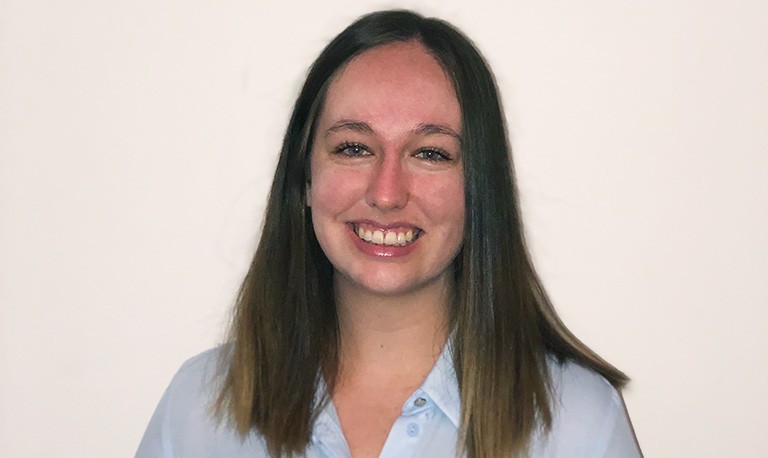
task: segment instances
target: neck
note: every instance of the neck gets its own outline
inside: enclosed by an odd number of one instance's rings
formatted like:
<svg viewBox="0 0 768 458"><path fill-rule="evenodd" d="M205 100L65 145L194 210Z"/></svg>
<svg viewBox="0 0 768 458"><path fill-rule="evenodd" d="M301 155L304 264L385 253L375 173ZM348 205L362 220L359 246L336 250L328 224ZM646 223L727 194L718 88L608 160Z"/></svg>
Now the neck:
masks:
<svg viewBox="0 0 768 458"><path fill-rule="evenodd" d="M420 382L439 356L448 334L448 313L450 297L450 289L446 281L435 282L416 291L395 295L377 295L336 280L336 297L339 320L341 345L340 352L340 379L348 381L362 378L389 383L396 381L406 384Z"/></svg>

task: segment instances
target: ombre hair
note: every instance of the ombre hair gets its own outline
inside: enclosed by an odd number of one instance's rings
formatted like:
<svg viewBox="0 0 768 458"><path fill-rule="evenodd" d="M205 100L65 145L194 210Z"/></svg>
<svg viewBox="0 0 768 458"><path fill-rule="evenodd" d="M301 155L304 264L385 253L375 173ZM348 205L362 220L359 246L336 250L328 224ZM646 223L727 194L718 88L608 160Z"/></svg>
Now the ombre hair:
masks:
<svg viewBox="0 0 768 458"><path fill-rule="evenodd" d="M294 107L283 142L270 194L261 239L236 301L230 335L232 346L222 359L224 377L216 406L219 415L229 420L243 437L254 430L263 437L272 456L301 454L309 444L312 426L326 399L317 399L316 393L323 382L332 395L339 363L339 328L333 289L333 267L317 243L306 201L310 154L315 125L332 79L351 59L370 49L390 43L413 41L421 43L438 61L453 84L461 110L463 168L465 176L465 228L462 248L453 263L455 296L449 312L453 362L460 390L461 412L457 449L472 458L523 455L535 431L546 434L554 416L548 364L572 361L598 372L615 386L620 388L628 378L576 339L558 317L534 269L526 247L504 116L494 78L483 57L467 37L448 23L406 11L381 11L363 16L334 38L312 65Z"/></svg>

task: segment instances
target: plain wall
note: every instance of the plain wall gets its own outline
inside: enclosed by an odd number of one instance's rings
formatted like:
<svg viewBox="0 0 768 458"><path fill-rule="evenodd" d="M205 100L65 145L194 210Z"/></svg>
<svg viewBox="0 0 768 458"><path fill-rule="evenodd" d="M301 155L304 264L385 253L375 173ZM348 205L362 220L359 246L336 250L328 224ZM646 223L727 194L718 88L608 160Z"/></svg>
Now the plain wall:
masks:
<svg viewBox="0 0 768 458"><path fill-rule="evenodd" d="M768 455L768 152L768 3L764 1L507 1L503 7L487 1L232 1L75 0L67 2L0 0L0 457L82 456L131 457L161 394L177 368L187 358L221 341L234 295L254 249L283 131L306 69L324 45L359 14L386 7L408 7L452 21L474 39L495 70L507 112L528 233L537 266L563 318L577 335L633 378L624 395L642 447L648 457L758 457Z"/></svg>

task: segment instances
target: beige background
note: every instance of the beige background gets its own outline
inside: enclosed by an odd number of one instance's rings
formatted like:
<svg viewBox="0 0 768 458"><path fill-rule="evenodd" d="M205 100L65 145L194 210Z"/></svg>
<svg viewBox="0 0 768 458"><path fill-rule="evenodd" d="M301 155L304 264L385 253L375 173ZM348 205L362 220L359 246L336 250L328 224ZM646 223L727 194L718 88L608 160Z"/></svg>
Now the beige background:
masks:
<svg viewBox="0 0 768 458"><path fill-rule="evenodd" d="M448 19L471 36L493 64L507 111L532 249L540 271L566 323L588 343L634 378L625 395L640 441L648 457L768 457L768 159L768 3L762 1L605 0L509 1L502 7L486 1L321 1L311 5L280 1L53 1L0 0L0 457L131 457L162 391L183 360L219 342L235 290L253 251L283 129L306 68L328 40L359 14L384 7L405 6Z"/></svg>

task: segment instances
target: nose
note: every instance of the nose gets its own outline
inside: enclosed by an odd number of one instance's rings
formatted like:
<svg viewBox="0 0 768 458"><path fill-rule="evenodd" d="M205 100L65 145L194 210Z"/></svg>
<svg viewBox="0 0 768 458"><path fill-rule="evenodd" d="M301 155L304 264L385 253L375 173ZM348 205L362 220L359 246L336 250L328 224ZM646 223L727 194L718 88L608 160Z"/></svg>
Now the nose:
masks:
<svg viewBox="0 0 768 458"><path fill-rule="evenodd" d="M381 211L386 211L403 208L409 200L409 186L407 174L400 159L397 154L385 154L382 160L376 163L371 173L366 194L366 200L369 206L376 208Z"/></svg>

